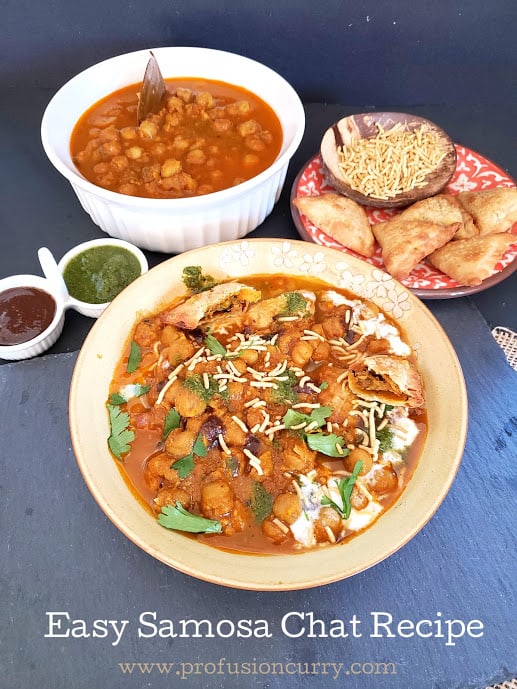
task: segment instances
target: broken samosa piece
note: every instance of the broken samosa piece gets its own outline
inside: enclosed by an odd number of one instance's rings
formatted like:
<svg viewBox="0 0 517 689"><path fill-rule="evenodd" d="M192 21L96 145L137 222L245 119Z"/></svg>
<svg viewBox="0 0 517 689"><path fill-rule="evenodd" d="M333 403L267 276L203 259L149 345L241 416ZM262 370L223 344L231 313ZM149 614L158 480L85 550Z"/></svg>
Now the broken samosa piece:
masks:
<svg viewBox="0 0 517 689"><path fill-rule="evenodd" d="M417 369L409 360L387 355L378 355L365 358L354 363L349 367L348 380L349 387L352 392L362 398L369 401L377 401L396 406L404 406L416 408L424 404L423 384Z"/></svg>
<svg viewBox="0 0 517 689"><path fill-rule="evenodd" d="M466 211L470 213L481 235L485 235L506 232L517 220L517 187L499 187L475 192L460 192L456 197Z"/></svg>
<svg viewBox="0 0 517 689"><path fill-rule="evenodd" d="M400 214L385 222L379 223L372 227L373 232L382 250L382 258L388 272L399 281L406 278L423 258L449 241L456 231L455 223L447 226L427 221L407 220Z"/></svg>
<svg viewBox="0 0 517 689"><path fill-rule="evenodd" d="M226 311L237 304L241 310L249 304L257 302L261 297L261 292L247 285L235 282L219 284L206 291L194 295L178 306L171 309L163 314L163 322L188 330L192 330L198 327L204 319L219 311Z"/></svg>
<svg viewBox="0 0 517 689"><path fill-rule="evenodd" d="M374 238L365 209L353 200L336 193L329 192L318 196L304 196L295 198L292 203L314 225L344 246L366 257L371 257L374 252Z"/></svg>
<svg viewBox="0 0 517 689"><path fill-rule="evenodd" d="M517 235L506 233L498 233L473 238L454 241L433 252L428 258L429 262L436 268L455 280L461 285L470 286L478 286L493 273L496 265L504 255L506 251L512 244L517 243Z"/></svg>

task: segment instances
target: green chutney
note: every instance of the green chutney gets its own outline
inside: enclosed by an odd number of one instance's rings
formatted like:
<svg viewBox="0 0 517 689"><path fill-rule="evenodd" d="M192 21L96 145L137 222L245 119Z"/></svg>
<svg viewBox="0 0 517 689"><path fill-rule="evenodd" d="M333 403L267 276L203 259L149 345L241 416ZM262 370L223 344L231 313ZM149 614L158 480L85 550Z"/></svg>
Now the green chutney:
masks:
<svg viewBox="0 0 517 689"><path fill-rule="evenodd" d="M137 258L127 249L114 245L102 245L87 249L71 259L64 269L63 276L70 295L80 301L92 304L102 304L110 301L131 282L141 275L141 265Z"/></svg>

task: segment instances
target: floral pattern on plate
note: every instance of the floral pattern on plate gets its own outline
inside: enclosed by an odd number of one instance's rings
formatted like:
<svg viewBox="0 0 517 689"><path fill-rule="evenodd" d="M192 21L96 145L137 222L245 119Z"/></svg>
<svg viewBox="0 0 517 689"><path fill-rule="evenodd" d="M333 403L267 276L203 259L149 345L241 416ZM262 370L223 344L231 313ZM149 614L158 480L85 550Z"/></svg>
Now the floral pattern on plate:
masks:
<svg viewBox="0 0 517 689"><path fill-rule="evenodd" d="M500 262L496 264L492 277L486 280L479 286L469 288L460 286L456 281L442 273L426 262L419 263L409 276L401 282L418 295L425 298L439 298L459 296L483 290L504 278L513 271L511 267L517 256L517 237L516 242L509 248ZM500 168L479 154L465 147L456 145L457 155L457 163L456 170L446 189L453 193L458 193L462 191L478 191L498 187L515 187L515 182ZM298 174L293 185L291 197L316 195L335 190L327 181L320 155L315 155ZM315 226L291 204L291 210L295 224L301 236L320 245L340 250L358 257L385 271L379 245L371 258L365 258L348 249ZM365 208L371 224L385 221L401 211L392 209ZM511 231L517 236L517 222Z"/></svg>

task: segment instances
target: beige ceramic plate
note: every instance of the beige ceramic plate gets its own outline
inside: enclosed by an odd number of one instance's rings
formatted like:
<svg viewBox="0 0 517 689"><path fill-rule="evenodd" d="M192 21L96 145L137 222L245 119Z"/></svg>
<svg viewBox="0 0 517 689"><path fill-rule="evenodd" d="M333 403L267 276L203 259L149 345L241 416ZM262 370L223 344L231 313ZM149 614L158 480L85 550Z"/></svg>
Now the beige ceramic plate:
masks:
<svg viewBox="0 0 517 689"><path fill-rule="evenodd" d="M441 327L423 304L404 287L379 269L349 255L300 241L258 239L223 243L181 254L160 264L128 286L110 305L94 325L79 355L72 379L70 399L70 427L73 446L81 472L92 494L104 512L124 534L147 553L180 571L204 580L232 587L254 590L289 590L313 587L343 579L371 567L396 551L418 533L438 508L452 483L461 460L467 430L467 398L461 369L452 346ZM109 385L115 365L137 317L160 307L185 291L181 278L182 269L189 265L199 265L215 278L238 277L261 273L284 273L317 277L371 299L400 322L417 352L427 396L429 432L419 464L408 486L396 504L364 533L345 544L295 555L261 556L235 554L221 551L161 527L130 492L107 448L108 422L105 406Z"/></svg>

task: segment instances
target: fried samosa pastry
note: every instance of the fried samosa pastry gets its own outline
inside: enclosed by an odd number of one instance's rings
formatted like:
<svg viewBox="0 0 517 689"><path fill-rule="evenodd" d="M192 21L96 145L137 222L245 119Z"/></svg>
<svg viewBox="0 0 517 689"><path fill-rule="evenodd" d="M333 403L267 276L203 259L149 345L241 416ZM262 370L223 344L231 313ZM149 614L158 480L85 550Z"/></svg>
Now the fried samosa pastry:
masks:
<svg viewBox="0 0 517 689"><path fill-rule="evenodd" d="M455 234L462 228L463 222L461 206L453 201L446 194L438 194L438 195L423 199L414 203L403 211L400 215L404 220L416 220L430 222L446 226L455 225Z"/></svg>
<svg viewBox="0 0 517 689"><path fill-rule="evenodd" d="M366 257L371 257L374 252L374 238L366 212L363 207L351 199L336 193L330 192L317 196L306 196L294 198L293 202L297 209L307 217L310 222L344 246Z"/></svg>
<svg viewBox="0 0 517 689"><path fill-rule="evenodd" d="M178 306L173 308L162 315L162 322L188 330L192 330L198 327L203 320L214 313L220 311L225 311L236 305L242 310L248 304L257 302L261 297L260 291L241 283L235 282L219 284L206 291L194 295Z"/></svg>
<svg viewBox="0 0 517 689"><path fill-rule="evenodd" d="M499 187L497 188L474 192L460 192L456 197L465 209L473 218L475 223L479 230L480 235L485 235L506 232L517 220L517 188Z"/></svg>
<svg viewBox="0 0 517 689"><path fill-rule="evenodd" d="M517 243L517 235L506 233L498 233L473 238L454 241L439 249L428 256L429 262L439 270L455 280L461 285L470 286L476 286L491 275L497 263L503 256L506 251L513 243Z"/></svg>
<svg viewBox="0 0 517 689"><path fill-rule="evenodd" d="M442 194L453 204L459 209L462 219L462 226L458 230L453 237L453 240L464 239L477 236L479 235L479 230L474 221L471 215L461 204L454 195L446 193Z"/></svg>
<svg viewBox="0 0 517 689"><path fill-rule="evenodd" d="M394 277L399 280L406 278L421 260L430 253L447 243L453 236L457 229L455 223L447 226L427 221L407 220L400 214L385 222L379 223L372 227L374 235L381 247L383 261L388 272Z"/></svg>
<svg viewBox="0 0 517 689"><path fill-rule="evenodd" d="M415 408L422 406L424 402L423 385L418 370L408 359L386 355L377 355L364 358L354 363L349 367L348 380L349 387L352 392L363 399L370 401L377 401L396 406L405 406Z"/></svg>

